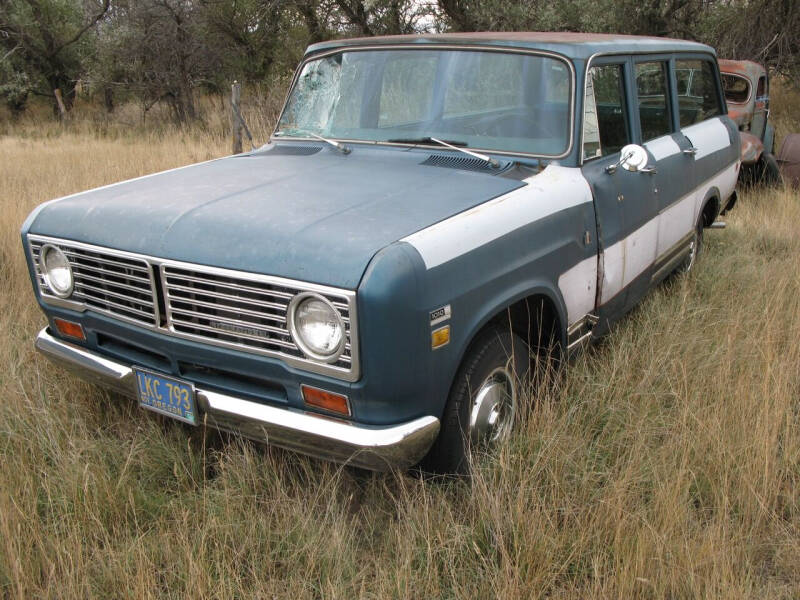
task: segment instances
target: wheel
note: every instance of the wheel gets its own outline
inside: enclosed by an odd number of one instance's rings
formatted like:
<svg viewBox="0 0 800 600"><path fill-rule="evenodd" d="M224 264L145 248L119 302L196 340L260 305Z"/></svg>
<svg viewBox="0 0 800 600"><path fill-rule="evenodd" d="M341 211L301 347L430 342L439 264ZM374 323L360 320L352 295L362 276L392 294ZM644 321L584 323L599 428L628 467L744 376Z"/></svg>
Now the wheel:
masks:
<svg viewBox="0 0 800 600"><path fill-rule="evenodd" d="M493 326L486 329L477 336L464 358L453 383L442 417L440 434L421 466L424 470L439 473L468 474L470 466L470 453L477 450L487 450L502 443L509 438L520 409L522 392L526 391L530 359L527 345L520 337L502 328Z"/></svg>
<svg viewBox="0 0 800 600"><path fill-rule="evenodd" d="M780 185L781 181L781 175L777 161L774 155L768 152L764 152L759 163L760 168L759 171L760 172L759 183L762 183L767 186L773 186Z"/></svg>
<svg viewBox="0 0 800 600"><path fill-rule="evenodd" d="M742 168L740 175L742 184L746 187L761 185L768 186L775 186L781 183L782 179L778 163L774 155L764 151L758 161L754 164Z"/></svg>
<svg viewBox="0 0 800 600"><path fill-rule="evenodd" d="M690 244L690 250L688 255L675 271L678 273L689 273L695 265L702 250L703 242L703 234L704 230L703 221L703 216L701 213L694 230L694 234Z"/></svg>

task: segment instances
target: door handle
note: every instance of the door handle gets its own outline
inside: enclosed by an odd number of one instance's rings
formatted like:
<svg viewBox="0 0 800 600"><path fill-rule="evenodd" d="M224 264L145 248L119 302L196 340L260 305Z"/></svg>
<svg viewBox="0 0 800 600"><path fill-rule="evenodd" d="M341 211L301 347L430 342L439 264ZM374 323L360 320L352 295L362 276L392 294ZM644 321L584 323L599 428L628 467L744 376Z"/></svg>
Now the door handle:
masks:
<svg viewBox="0 0 800 600"><path fill-rule="evenodd" d="M657 169L655 166L651 165L645 167L639 170L641 171L638 172L653 175L657 173Z"/></svg>
<svg viewBox="0 0 800 600"><path fill-rule="evenodd" d="M682 151L684 155L691 156L693 156L697 154L698 150L696 147L692 147L685 149Z"/></svg>

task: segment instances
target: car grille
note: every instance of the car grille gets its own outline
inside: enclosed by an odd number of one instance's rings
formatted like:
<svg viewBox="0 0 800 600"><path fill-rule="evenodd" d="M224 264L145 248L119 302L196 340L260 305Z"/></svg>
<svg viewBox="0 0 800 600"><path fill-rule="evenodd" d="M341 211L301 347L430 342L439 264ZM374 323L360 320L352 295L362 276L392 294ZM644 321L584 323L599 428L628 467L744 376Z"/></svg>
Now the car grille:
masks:
<svg viewBox="0 0 800 600"><path fill-rule="evenodd" d="M74 292L69 299L78 301L97 311L150 326L157 324L157 313L150 267L145 260L133 258L110 251L89 250L81 246L37 240L31 240L31 246L39 287L43 295L54 297L47 286L40 263L41 248L48 243L61 249L67 256L74 275Z"/></svg>
<svg viewBox="0 0 800 600"><path fill-rule="evenodd" d="M282 285L263 280L257 276L250 277L223 275L214 270L165 264L162 268L168 323L174 331L181 334L299 357L304 355L293 341L287 327L286 316L289 302L297 294L307 290L301 287ZM345 325L347 342L343 353L336 365L348 369L352 361L350 339L350 309L347 297L323 293L339 312Z"/></svg>
<svg viewBox="0 0 800 600"><path fill-rule="evenodd" d="M74 242L31 235L29 241L39 287L44 301L79 310L90 309L141 325L168 335L206 342L225 347L282 358L291 365L353 381L358 378L357 333L355 329L355 292L273 277L142 256ZM287 326L288 305L293 297L301 292L315 292L328 299L340 314L345 327L346 343L342 354L335 363L327 364L307 358L294 342ZM74 277L74 291L68 299L57 298L48 288L40 266L41 248L48 244L59 247L68 256Z"/></svg>

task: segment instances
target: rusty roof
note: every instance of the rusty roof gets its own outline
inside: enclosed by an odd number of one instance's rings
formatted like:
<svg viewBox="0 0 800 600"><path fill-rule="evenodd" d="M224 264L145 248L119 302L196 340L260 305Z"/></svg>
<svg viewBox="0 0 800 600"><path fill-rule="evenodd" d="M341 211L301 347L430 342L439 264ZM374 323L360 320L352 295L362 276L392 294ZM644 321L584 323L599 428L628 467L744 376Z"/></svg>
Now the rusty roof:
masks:
<svg viewBox="0 0 800 600"><path fill-rule="evenodd" d="M462 45L479 45L544 50L559 53L572 58L587 58L596 53L649 53L682 51L687 52L698 52L715 54L714 49L701 43L671 38L609 34L565 32L471 32L462 33L401 35L337 39L311 45L307 50L307 54L344 47L355 47L369 45L455 44Z"/></svg>
<svg viewBox="0 0 800 600"><path fill-rule="evenodd" d="M734 74L742 76L748 79L753 87L760 76L767 74L764 66L754 61L744 60L719 59L719 66L722 73Z"/></svg>

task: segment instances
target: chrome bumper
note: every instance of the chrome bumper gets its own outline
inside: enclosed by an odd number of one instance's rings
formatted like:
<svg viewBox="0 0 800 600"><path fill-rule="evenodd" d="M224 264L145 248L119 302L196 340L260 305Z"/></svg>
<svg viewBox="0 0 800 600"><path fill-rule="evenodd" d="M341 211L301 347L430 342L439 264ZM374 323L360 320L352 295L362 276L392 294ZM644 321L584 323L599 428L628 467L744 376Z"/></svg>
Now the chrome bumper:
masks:
<svg viewBox="0 0 800 600"><path fill-rule="evenodd" d="M209 425L250 438L316 457L379 471L409 467L417 463L431 446L439 431L439 421L436 417L428 416L397 425L383 427L351 424L295 410L275 407L202 389L196 389L197 406ZM137 397L133 371L129 366L107 359L86 349L55 338L45 328L37 335L35 348L49 359L89 381L130 397Z"/></svg>

